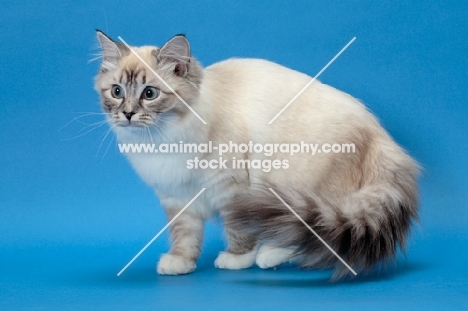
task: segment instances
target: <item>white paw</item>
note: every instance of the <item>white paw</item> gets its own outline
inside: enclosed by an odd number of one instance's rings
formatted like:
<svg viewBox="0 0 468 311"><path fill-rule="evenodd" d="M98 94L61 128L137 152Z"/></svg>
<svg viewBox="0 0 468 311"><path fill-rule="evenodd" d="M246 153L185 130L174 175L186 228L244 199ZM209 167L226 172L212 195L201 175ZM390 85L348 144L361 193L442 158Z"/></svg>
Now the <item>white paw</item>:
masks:
<svg viewBox="0 0 468 311"><path fill-rule="evenodd" d="M157 266L157 273L163 275L177 275L190 273L194 271L196 267L196 265L194 261L184 258L184 257L172 254L163 254Z"/></svg>
<svg viewBox="0 0 468 311"><path fill-rule="evenodd" d="M277 266L290 260L295 249L289 248L282 248L272 247L268 245L263 245L259 250L256 259L256 263L260 268L265 269Z"/></svg>
<svg viewBox="0 0 468 311"><path fill-rule="evenodd" d="M248 253L239 255L226 252L220 252L220 253L214 263L215 267L222 269L226 269L235 270L248 268L252 266L255 262L256 250L254 250Z"/></svg>

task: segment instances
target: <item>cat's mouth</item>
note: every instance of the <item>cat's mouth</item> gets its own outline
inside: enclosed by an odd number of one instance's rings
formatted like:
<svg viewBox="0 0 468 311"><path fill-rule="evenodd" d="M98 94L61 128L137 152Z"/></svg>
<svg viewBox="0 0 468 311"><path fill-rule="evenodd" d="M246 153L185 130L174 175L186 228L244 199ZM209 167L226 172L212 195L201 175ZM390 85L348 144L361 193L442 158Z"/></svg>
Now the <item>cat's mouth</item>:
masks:
<svg viewBox="0 0 468 311"><path fill-rule="evenodd" d="M120 121L115 124L120 127L137 128L141 128L150 127L151 125L146 122L140 121L128 120L130 121Z"/></svg>

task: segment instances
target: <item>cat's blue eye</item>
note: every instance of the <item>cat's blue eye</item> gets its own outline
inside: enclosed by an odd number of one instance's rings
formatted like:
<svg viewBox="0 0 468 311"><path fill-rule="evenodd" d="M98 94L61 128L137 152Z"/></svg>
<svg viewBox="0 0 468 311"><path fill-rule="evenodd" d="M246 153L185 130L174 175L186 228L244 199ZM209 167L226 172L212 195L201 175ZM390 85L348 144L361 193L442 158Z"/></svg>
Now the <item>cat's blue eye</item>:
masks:
<svg viewBox="0 0 468 311"><path fill-rule="evenodd" d="M124 91L122 87L118 85L113 85L112 88L111 92L113 97L119 99L124 97Z"/></svg>
<svg viewBox="0 0 468 311"><path fill-rule="evenodd" d="M151 86L147 86L144 90L142 94L143 98L147 100L152 100L158 97L159 95L159 90L156 88Z"/></svg>

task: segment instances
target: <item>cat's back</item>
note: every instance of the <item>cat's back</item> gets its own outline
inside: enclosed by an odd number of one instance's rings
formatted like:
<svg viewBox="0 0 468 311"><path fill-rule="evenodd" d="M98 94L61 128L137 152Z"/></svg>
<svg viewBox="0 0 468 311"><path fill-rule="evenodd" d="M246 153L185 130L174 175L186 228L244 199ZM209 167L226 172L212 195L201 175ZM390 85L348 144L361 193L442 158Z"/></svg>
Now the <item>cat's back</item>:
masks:
<svg viewBox="0 0 468 311"><path fill-rule="evenodd" d="M275 83L280 78L288 77L293 80L287 83L298 81L299 82L307 82L309 78L307 75L270 61L262 59L246 58L232 58L214 64L204 69L204 75L207 80L214 80L220 83L224 83L238 85L255 81L256 85Z"/></svg>
<svg viewBox="0 0 468 311"><path fill-rule="evenodd" d="M309 82L311 78L304 74L267 60L259 59L248 59L234 58L216 63L208 67L204 71L203 83L218 109L236 110L231 113L242 112L243 118L250 117L257 118L256 122L262 122L262 117L269 117L271 113L280 109L302 88Z"/></svg>
<svg viewBox="0 0 468 311"><path fill-rule="evenodd" d="M225 110L225 115L242 119L248 124L266 124L294 98L294 101L276 122L278 130L288 126L291 122L308 124L309 130L314 130L310 124L322 125L327 124L336 125L339 131L365 123L373 127L377 126L373 117L359 101L348 94L315 80L309 85L313 77L273 62L261 59L249 59L233 58L213 64L204 70L204 84L217 110Z"/></svg>

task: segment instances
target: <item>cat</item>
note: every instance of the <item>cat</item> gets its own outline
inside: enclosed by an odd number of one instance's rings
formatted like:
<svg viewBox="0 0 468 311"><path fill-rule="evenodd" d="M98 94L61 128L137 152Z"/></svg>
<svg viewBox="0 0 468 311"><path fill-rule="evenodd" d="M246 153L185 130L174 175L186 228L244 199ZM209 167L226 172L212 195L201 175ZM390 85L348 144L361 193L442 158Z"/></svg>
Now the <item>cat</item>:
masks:
<svg viewBox="0 0 468 311"><path fill-rule="evenodd" d="M244 153L234 149L223 155L227 169L193 169L186 165L193 158L211 160L219 158L217 152L175 153L126 153L129 162L145 182L153 188L170 220L174 220L170 227L172 246L169 252L161 256L156 268L159 274L176 275L194 272L200 254L205 220L219 214L224 222L227 247L215 260L215 267L222 269L245 269L257 264L260 268L272 268L288 261L307 268L332 268L334 279L353 277L349 269L301 222L300 217L356 272L368 271L378 263L394 260L399 248L403 250L412 224L418 217L418 184L419 166L389 135L362 103L351 96L316 80L271 124L272 118L310 81L311 77L269 61L258 59L229 59L204 68L191 54L189 42L184 35L176 35L160 48L153 46L131 47L113 40L102 32L96 31L102 52L102 61L95 83L107 120L116 134L119 143L212 143L296 143L301 141L320 144L354 144L355 152L345 153L290 154L277 152L270 157L260 153ZM268 171L253 168L232 169L235 159L255 160L277 159L289 165ZM172 219L202 188L207 188L178 218ZM284 204L288 204L298 215L293 214Z"/></svg>

